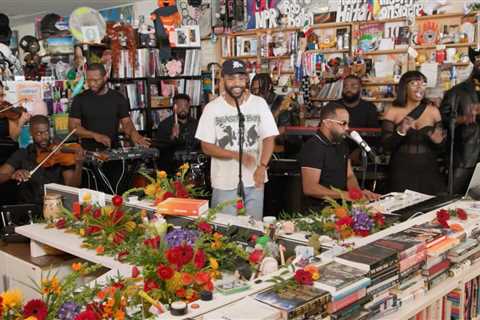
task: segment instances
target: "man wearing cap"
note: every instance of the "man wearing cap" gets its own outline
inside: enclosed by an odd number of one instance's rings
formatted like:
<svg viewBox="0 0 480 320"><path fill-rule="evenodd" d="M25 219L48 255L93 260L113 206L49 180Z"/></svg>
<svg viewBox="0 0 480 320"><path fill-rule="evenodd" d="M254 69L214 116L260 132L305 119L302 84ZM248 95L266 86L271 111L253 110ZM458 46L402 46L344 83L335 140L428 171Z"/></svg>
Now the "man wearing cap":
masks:
<svg viewBox="0 0 480 320"><path fill-rule="evenodd" d="M243 140L242 179L245 189L245 205L246 213L259 221L263 215L263 187L267 179L266 171L274 146L274 139L278 132L275 121L265 100L261 97L250 94L247 89L249 80L244 62L237 60L226 60L222 66L222 74L224 86L224 92L217 98L206 105L199 122L195 137L200 140L203 152L212 157L211 169L212 197L212 208L228 200L234 200L238 198L237 194L239 159L239 142L238 138L239 118L235 100L237 100L241 114L243 114L245 127ZM224 213L236 214L236 209L233 205L224 209Z"/></svg>
<svg viewBox="0 0 480 320"><path fill-rule="evenodd" d="M473 64L473 69L469 78L446 92L441 104L440 109L445 128L450 128L450 122L456 113L455 126L454 155L453 167L454 171L453 188L454 194L465 194L468 185L480 156L480 120L477 116L480 112L480 51L469 47L469 55L470 59Z"/></svg>

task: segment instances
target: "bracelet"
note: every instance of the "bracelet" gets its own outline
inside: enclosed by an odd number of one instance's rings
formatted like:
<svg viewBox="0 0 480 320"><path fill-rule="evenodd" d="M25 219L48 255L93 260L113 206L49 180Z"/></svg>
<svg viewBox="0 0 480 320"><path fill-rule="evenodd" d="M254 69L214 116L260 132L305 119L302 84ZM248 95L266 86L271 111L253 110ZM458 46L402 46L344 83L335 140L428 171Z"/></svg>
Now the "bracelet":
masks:
<svg viewBox="0 0 480 320"><path fill-rule="evenodd" d="M406 133L399 132L401 131L397 129L396 133L401 136L406 136Z"/></svg>

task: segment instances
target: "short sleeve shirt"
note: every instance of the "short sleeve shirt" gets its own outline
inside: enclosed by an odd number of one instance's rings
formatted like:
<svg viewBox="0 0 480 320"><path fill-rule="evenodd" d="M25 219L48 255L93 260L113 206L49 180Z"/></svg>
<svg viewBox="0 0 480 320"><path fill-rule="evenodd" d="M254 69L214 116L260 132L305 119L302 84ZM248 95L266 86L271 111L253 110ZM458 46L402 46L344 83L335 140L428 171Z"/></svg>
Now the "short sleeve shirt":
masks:
<svg viewBox="0 0 480 320"><path fill-rule="evenodd" d="M70 117L80 119L82 127L88 130L108 136L112 142L112 148L119 148L118 131L121 118L129 117L130 108L128 101L121 93L109 89L106 94L100 95L96 95L90 89L74 98L69 115ZM92 139L82 139L81 143L84 149L93 151L105 149L104 145L99 143Z"/></svg>
<svg viewBox="0 0 480 320"><path fill-rule="evenodd" d="M238 128L238 122L239 118L236 108L228 104L223 97L219 97L206 105L199 121L195 137L200 140L220 147L227 150L235 151L239 151ZM278 135L279 133L272 114L266 102L263 98L251 94L245 102L239 107L245 118L245 127L243 149L245 153L248 153L256 157L257 165L259 164L262 150L262 143L265 138ZM221 190L234 190L238 184L238 174L239 161L232 159L224 159L212 158L211 169L211 177L212 187ZM255 167L249 168L242 166L243 173L242 178L245 187L251 187L255 185L253 175Z"/></svg>
<svg viewBox="0 0 480 320"><path fill-rule="evenodd" d="M298 157L299 162L301 167L305 167L319 169L321 170L319 184L330 189L331 187L343 190L347 190L347 181L348 147L344 142L336 144L332 143L324 136L319 132L304 144ZM308 197L308 205L313 207L317 206L318 207L323 206L324 203L322 199Z"/></svg>

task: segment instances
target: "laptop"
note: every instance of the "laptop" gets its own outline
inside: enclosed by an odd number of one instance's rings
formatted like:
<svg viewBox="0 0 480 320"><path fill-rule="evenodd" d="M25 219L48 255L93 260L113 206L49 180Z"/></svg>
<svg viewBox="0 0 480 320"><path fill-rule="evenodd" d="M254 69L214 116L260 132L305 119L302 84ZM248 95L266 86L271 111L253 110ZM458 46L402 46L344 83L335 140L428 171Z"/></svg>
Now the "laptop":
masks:
<svg viewBox="0 0 480 320"><path fill-rule="evenodd" d="M480 200L480 163L477 163L465 195L465 198L470 199L476 200Z"/></svg>

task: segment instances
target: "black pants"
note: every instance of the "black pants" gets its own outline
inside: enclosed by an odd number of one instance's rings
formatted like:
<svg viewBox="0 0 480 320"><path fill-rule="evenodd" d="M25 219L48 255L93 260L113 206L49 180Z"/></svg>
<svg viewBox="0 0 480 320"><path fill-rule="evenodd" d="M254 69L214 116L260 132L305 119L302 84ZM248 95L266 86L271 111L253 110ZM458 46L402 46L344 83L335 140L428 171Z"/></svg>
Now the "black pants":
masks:
<svg viewBox="0 0 480 320"><path fill-rule="evenodd" d="M471 179L474 172L475 168L454 168L453 183L453 193L456 194L464 195L466 192Z"/></svg>

